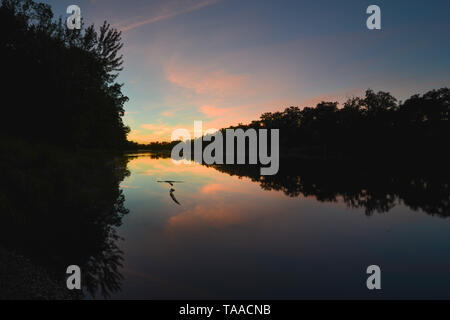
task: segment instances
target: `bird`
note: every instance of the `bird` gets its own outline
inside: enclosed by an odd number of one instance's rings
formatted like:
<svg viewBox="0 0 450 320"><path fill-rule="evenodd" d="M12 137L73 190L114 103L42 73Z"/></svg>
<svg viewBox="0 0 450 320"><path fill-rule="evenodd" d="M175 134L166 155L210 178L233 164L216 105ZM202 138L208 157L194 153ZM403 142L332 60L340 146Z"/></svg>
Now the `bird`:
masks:
<svg viewBox="0 0 450 320"><path fill-rule="evenodd" d="M181 205L177 200L174 195L175 194L173 194L175 190L172 188L171 188L169 192L170 193L170 197L171 197L173 201L179 205Z"/></svg>
<svg viewBox="0 0 450 320"><path fill-rule="evenodd" d="M171 186L173 186L173 183L181 183L184 181L177 181L169 180L165 180L163 181L156 181L159 183L167 183Z"/></svg>
<svg viewBox="0 0 450 320"><path fill-rule="evenodd" d="M176 191L174 190L176 189L172 188L174 183L180 183L184 181L165 180L163 181L156 181L159 183L167 183L171 186L169 192L171 198L176 204L181 205L175 197L173 193Z"/></svg>

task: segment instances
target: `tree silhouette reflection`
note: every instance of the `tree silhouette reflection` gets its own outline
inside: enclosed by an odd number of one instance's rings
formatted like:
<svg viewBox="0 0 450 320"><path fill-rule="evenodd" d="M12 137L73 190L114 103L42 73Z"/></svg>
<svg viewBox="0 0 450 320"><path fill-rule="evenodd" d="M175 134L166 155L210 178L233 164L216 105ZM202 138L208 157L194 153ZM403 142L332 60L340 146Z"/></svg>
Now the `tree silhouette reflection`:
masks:
<svg viewBox="0 0 450 320"><path fill-rule="evenodd" d="M0 205L2 209L2 222L0 226L0 247L24 256L37 266L44 268L55 281L65 289L66 268L70 265L77 265L81 267L83 289L81 294L74 294L74 298L93 297L109 297L112 293L120 291L122 278L120 271L123 259L123 253L118 246L120 239L115 229L122 224L122 217L129 212L124 205L125 199L119 184L128 174L126 157L115 158L111 156L98 155L94 157L90 154L75 156L71 153L36 152L27 149L28 157L20 157L24 162L17 162L6 171L0 184ZM10 164L14 162L4 161Z"/></svg>
<svg viewBox="0 0 450 320"><path fill-rule="evenodd" d="M307 197L311 196L322 202L334 202L342 199L350 208L364 208L366 215L388 212L397 205L402 203L413 210L420 210L429 214L445 218L450 216L450 192L449 187L450 175L444 163L435 162L429 165L418 166L401 163L388 166L379 166L369 163L363 164L354 162L311 160L301 160L285 159L281 162L279 174L271 176L260 176L258 166L238 165L213 165L212 167L222 172L241 177L248 177L253 181L258 183L263 190L275 190L283 192L286 196L293 197L303 196Z"/></svg>

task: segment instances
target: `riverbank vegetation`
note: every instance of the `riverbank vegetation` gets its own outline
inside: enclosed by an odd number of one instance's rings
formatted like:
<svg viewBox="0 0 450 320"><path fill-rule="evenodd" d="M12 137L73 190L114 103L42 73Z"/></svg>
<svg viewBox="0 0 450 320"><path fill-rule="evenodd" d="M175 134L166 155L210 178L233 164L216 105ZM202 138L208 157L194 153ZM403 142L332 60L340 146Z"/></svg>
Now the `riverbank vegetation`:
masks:
<svg viewBox="0 0 450 320"><path fill-rule="evenodd" d="M3 61L1 82L3 123L0 127L0 167L2 174L0 185L0 262L17 256L16 262L0 272L0 296L7 298L25 298L48 299L54 297L79 298L86 294L107 296L120 288L121 275L118 271L123 256L116 243L118 239L115 231L127 211L124 206L124 197L119 185L127 174L125 159L114 157L127 149L129 128L123 124L124 104L128 99L121 91L122 85L115 81L122 67L122 56L118 53L122 46L120 33L105 22L98 29L92 26L78 30L68 30L63 21L54 19L50 6L27 0L2 0L0 7L0 50ZM82 268L83 293L70 295L65 287L66 267L74 263ZM18 285L17 279L27 279L23 286ZM10 273L11 267L16 270L13 277ZM32 291L33 284L42 287Z"/></svg>
<svg viewBox="0 0 450 320"><path fill-rule="evenodd" d="M388 92L367 90L364 97L354 97L349 99L341 106L336 102L322 102L313 107L291 107L279 112L270 112L262 114L259 120L253 121L249 124L230 127L230 129L280 129L280 152L282 156L300 156L306 158L317 157L324 158L356 158L391 159L395 157L409 157L411 161L416 158L420 159L447 156L447 145L450 138L450 89L446 88L431 90L422 95L418 94L412 96L403 102L399 101Z"/></svg>

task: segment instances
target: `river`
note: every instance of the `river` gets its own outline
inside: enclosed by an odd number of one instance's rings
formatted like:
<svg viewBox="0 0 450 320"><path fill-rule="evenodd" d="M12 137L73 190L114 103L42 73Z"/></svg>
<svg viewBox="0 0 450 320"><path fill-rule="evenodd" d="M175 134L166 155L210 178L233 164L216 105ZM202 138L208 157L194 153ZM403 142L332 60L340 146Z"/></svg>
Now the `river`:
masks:
<svg viewBox="0 0 450 320"><path fill-rule="evenodd" d="M450 298L450 221L448 217L448 181L432 177L395 177L366 173L344 174L334 169L332 174L303 167L300 173L281 172L275 177L257 175L258 169L244 174L245 168L217 168L194 164L177 164L168 158L156 158L146 154L132 155L128 160L129 175L120 184L125 196L125 207L129 210L117 232L122 239L117 242L123 253L123 265L119 270L123 277L120 290L112 294L111 298L164 299L206 298L235 299L383 298ZM381 290L367 290L366 281L369 276L366 272L369 265L378 265L381 270ZM183 181L171 186L161 180Z"/></svg>

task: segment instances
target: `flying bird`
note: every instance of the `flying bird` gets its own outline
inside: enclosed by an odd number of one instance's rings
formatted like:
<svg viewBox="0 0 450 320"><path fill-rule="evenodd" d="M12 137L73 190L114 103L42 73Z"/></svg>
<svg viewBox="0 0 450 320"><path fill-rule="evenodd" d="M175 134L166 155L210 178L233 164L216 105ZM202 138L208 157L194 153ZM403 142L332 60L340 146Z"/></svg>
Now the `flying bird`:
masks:
<svg viewBox="0 0 450 320"><path fill-rule="evenodd" d="M181 205L177 200L174 195L175 194L173 194L175 190L171 188L169 192L170 193L170 197L171 197L173 201L179 205Z"/></svg>
<svg viewBox="0 0 450 320"><path fill-rule="evenodd" d="M176 191L172 187L174 183L180 183L184 181L167 180L163 180L165 181L156 181L159 183L168 183L171 187L169 191L170 196L171 198L176 204L181 205L175 197L173 193Z"/></svg>
<svg viewBox="0 0 450 320"><path fill-rule="evenodd" d="M156 181L159 183L167 183L171 186L173 186L173 183L181 183L184 181L177 181L169 180L165 180L163 181Z"/></svg>

